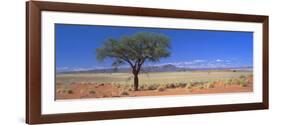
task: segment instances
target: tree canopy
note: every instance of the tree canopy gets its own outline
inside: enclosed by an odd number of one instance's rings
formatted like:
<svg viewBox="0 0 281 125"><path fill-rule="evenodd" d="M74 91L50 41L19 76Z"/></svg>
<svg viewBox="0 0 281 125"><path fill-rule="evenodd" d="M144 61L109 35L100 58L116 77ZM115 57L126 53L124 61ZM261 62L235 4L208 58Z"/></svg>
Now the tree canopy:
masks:
<svg viewBox="0 0 281 125"><path fill-rule="evenodd" d="M131 36L124 36L119 39L116 39L110 38L106 41L104 43L102 47L96 49L97 57L98 60L103 60L107 58L110 58L114 60L112 64L112 65L117 67L118 66L127 63L131 66L132 70L132 72L134 75L134 80L135 90L139 89L138 88L138 74L141 69L141 67L144 63L145 61L149 61L154 62L159 61L161 57L162 58L169 57L170 55L170 39L166 36L162 34L155 33L149 32L140 32L136 33Z"/></svg>
<svg viewBox="0 0 281 125"><path fill-rule="evenodd" d="M170 40L167 36L160 34L148 32L139 32L131 36L124 36L118 40L117 39L109 38L106 42L105 40L104 45L96 50L97 54L97 59L99 60L103 60L106 58L112 58L114 59L113 66L117 66L121 64L128 63L129 63L132 68L134 68L134 66L142 65L145 61L150 61L155 62L160 60L160 58L167 57L170 55L169 48L170 50Z"/></svg>

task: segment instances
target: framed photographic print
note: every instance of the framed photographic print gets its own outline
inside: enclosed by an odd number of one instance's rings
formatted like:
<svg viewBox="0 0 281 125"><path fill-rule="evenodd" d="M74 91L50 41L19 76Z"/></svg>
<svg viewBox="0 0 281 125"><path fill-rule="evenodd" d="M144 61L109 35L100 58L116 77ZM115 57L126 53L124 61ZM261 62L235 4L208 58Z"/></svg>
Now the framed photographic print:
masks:
<svg viewBox="0 0 281 125"><path fill-rule="evenodd" d="M48 2L28 1L26 5L27 46L26 55L26 122L32 124L79 121L158 116L188 114L247 110L268 109L268 16L190 11L144 8L112 6Z"/></svg>

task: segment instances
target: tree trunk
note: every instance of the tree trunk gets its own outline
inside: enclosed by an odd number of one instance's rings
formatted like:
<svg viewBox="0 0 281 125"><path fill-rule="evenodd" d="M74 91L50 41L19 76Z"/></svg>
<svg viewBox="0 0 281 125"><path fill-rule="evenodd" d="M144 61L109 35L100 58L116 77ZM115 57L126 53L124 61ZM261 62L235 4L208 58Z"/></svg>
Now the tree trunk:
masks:
<svg viewBox="0 0 281 125"><path fill-rule="evenodd" d="M138 84L139 86L138 82L139 84L138 78L138 74L134 74L134 91L138 91Z"/></svg>

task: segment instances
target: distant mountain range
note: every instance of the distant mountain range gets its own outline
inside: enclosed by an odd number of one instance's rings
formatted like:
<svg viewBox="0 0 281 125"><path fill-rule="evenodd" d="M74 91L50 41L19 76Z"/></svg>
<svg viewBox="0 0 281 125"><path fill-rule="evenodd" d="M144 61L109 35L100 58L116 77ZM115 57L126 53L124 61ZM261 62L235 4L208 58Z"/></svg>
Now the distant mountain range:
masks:
<svg viewBox="0 0 281 125"><path fill-rule="evenodd" d="M249 66L243 67L226 67L208 68L194 68L178 67L174 65L170 64L165 64L167 65L155 66L149 66L143 67L141 72L181 72L188 71L205 70L235 70L240 71L238 70L248 71L252 71L253 67ZM110 68L96 69L73 71L66 71L56 72L59 73L106 73L123 72L131 72L131 68L126 68L122 67L124 68Z"/></svg>

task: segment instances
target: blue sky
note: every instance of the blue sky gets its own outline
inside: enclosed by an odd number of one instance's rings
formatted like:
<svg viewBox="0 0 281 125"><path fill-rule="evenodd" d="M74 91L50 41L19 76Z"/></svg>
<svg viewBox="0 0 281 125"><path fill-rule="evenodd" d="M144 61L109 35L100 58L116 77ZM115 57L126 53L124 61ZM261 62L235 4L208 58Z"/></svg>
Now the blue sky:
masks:
<svg viewBox="0 0 281 125"><path fill-rule="evenodd" d="M111 60L109 59L102 62L97 61L95 50L102 46L103 42L110 38L114 38L118 39L125 35L132 35L137 32L151 32L164 34L170 38L171 46L170 53L171 51L171 56L167 58L163 59L156 63L146 62L145 65L158 65L173 64L180 67L201 68L209 68L237 67L252 66L253 64L253 32L241 32L219 31L200 30L182 29L171 29L149 28L123 27L84 25L55 24L56 60L56 69L61 71L66 70L84 70L98 68L106 68L111 67Z"/></svg>

